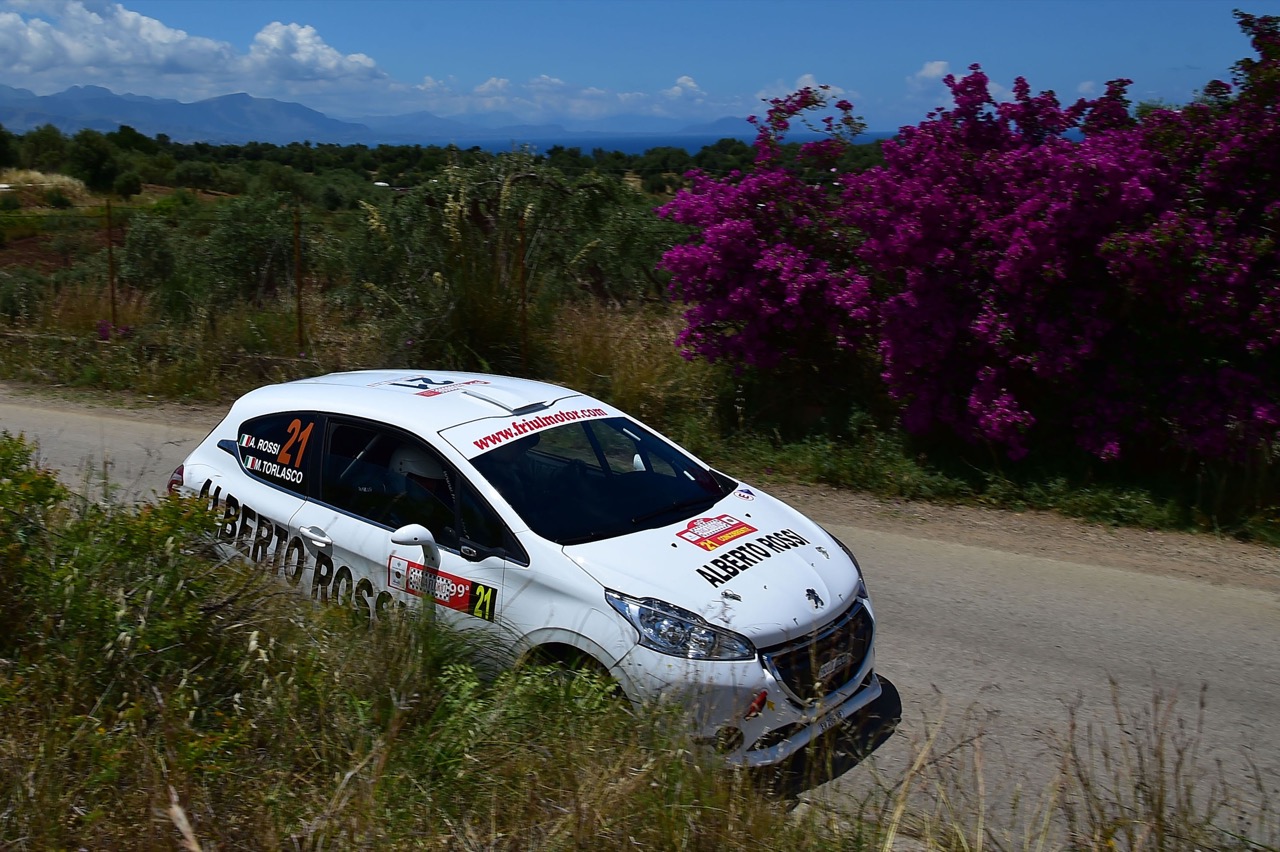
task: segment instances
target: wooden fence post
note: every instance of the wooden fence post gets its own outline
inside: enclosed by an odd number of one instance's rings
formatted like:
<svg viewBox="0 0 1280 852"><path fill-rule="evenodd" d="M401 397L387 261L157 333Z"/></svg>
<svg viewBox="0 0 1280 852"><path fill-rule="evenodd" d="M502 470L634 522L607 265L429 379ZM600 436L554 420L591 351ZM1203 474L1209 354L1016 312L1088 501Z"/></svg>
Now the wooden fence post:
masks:
<svg viewBox="0 0 1280 852"><path fill-rule="evenodd" d="M108 337L113 337L118 326L116 284L116 278L113 247L113 234L112 205L109 197L106 201L106 232L108 277L110 300L110 328L108 332Z"/></svg>
<svg viewBox="0 0 1280 852"><path fill-rule="evenodd" d="M301 255L301 223L300 206L295 203L293 221L293 244L295 287L297 351L300 358L304 352L303 311L302 295L303 291L302 266Z"/></svg>

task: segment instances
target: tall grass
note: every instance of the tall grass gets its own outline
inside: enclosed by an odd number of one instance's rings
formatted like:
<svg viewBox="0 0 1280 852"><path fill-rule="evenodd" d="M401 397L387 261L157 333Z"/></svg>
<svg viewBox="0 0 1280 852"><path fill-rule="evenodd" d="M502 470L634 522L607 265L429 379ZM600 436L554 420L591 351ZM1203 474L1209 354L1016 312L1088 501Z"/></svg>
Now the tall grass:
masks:
<svg viewBox="0 0 1280 852"><path fill-rule="evenodd" d="M607 400L636 417L661 427L696 450L712 448L719 430L715 415L718 402L732 382L728 371L703 362L683 359L673 343L681 321L675 311L664 305L645 305L632 307L606 306L590 300L562 304L557 311L549 345L551 356L550 379Z"/></svg>
<svg viewBox="0 0 1280 852"><path fill-rule="evenodd" d="M57 192L76 205L85 205L95 200L82 181L65 175L22 169L1 169L0 174L0 183L11 185L10 192L18 198L22 207L36 207L45 206L50 192Z"/></svg>
<svg viewBox="0 0 1280 852"><path fill-rule="evenodd" d="M119 295L116 325L110 324L111 306L95 287L65 286L44 302L33 322L0 334L6 350L0 360L0 378L37 383L88 387L176 398L225 402L260 384L364 365L370 338L357 323L343 323L307 299L303 350L297 348L297 316L291 304L282 303L261 307L238 303L218 312L216 319L203 309L184 324L157 320L152 296L126 290ZM327 336L324 345L314 345L316 329L328 323L341 331Z"/></svg>
<svg viewBox="0 0 1280 852"><path fill-rule="evenodd" d="M373 624L357 623L344 609L321 609L273 584L238 560L220 561L206 546L214 520L185 500L131 507L75 502L50 473L34 466L29 446L6 435L0 438L0 583L6 590L0 648L0 844L6 848L309 848L583 848L587 846L712 849L758 849L761 837L794 848L814 847L804 827L789 821L785 807L758 794L749 779L688 745L683 719L671 708L640 712L616 701L611 685L590 676L565 680L540 667L494 673L486 649L414 611Z"/></svg>
<svg viewBox="0 0 1280 852"><path fill-rule="evenodd" d="M215 519L194 503L175 499L137 507L79 500L36 462L23 439L0 434L0 687L0 844L7 848L336 848L977 849L1277 850L1280 824L1261 777L1242 786L1201 754L1205 695L1188 721L1172 695L1158 693L1135 711L1115 687L1109 721L1069 707L1062 729L1045 741L1052 771L1039 786L988 756L982 716L905 723L899 736L911 742L904 771L843 800L810 793L800 809L763 793L757 777L731 768L691 745L678 708L624 706L602 677L563 678L547 668L496 669L489 649L413 610L368 625L341 608L318 608L237 560L223 560L208 546Z"/></svg>
<svg viewBox="0 0 1280 852"><path fill-rule="evenodd" d="M1129 850L1133 852L1274 852L1280 848L1280 817L1267 784L1256 770L1244 776L1207 754L1203 725L1207 696L1202 689L1198 706L1188 716L1175 693L1156 688L1143 703L1113 685L1108 707L1094 707L1076 703L1065 708L1060 728L1043 732L1043 753L1032 766L1017 765L993 743L1000 719L975 707L953 714L945 705L904 724L906 746L899 745L903 769L889 776L867 766L843 804L820 796L813 806L869 820L863 832L873 838L872 849L1046 852L1050 850Z"/></svg>

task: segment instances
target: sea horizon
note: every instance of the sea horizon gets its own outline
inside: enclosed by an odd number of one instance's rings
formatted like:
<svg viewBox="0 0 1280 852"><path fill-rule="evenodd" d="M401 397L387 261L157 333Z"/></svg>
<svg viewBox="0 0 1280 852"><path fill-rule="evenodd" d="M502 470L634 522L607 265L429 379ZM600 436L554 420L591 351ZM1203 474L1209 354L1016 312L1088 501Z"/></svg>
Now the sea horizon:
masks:
<svg viewBox="0 0 1280 852"><path fill-rule="evenodd" d="M464 137L449 141L432 141L430 145L454 145L463 149L475 147L493 153L530 149L534 154L544 155L553 147L558 146L568 149L577 148L585 155L590 155L596 149L633 155L642 154L655 148L668 147L683 148L692 155L727 138L740 140L749 145L754 141L755 133L733 134L689 134L637 133L623 134L577 133L568 132L557 136L522 138L514 136L506 139L491 137L468 139ZM855 144L864 144L894 137L896 132L868 131L855 138ZM791 139L803 142L821 139L821 134L791 134Z"/></svg>

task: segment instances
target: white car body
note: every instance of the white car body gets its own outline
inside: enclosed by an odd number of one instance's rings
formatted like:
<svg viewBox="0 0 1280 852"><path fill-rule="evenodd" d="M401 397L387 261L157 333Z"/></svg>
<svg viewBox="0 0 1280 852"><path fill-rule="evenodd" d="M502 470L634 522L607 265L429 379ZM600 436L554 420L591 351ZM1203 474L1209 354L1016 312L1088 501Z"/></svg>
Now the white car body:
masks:
<svg viewBox="0 0 1280 852"><path fill-rule="evenodd" d="M900 711L869 712L893 687L874 673L874 613L853 555L818 525L764 492L725 476L604 402L551 384L480 374L383 370L335 374L265 387L244 395L176 472L170 490L201 497L223 512L219 536L227 545L317 601L356 607L372 617L400 605L426 605L458 627L492 632L516 661L533 653L547 658L590 657L636 702L675 697L692 709L698 740L715 744L730 762L751 766L778 765L828 730L857 723L877 744L891 732ZM398 477L407 446L428 453L441 468L440 479ZM522 484L509 484L507 460L519 444Z"/></svg>

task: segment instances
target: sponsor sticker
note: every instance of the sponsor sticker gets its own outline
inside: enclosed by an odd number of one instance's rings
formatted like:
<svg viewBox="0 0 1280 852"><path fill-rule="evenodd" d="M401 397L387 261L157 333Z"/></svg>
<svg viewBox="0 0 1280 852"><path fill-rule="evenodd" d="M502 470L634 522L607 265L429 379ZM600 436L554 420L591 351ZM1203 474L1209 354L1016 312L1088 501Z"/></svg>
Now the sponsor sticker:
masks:
<svg viewBox="0 0 1280 852"><path fill-rule="evenodd" d="M369 386L376 387L387 385L412 389L416 391L416 395L427 397L433 397L464 389L468 386L489 384L488 381L477 379L458 382L446 379L442 380L436 380L426 376L410 376L393 380L377 382Z"/></svg>
<svg viewBox="0 0 1280 852"><path fill-rule="evenodd" d="M240 448L240 458L243 468L257 476L287 486L299 486L304 481L303 460L315 425L314 421L295 418L289 422L280 440L272 440L246 432L240 434L237 443Z"/></svg>
<svg viewBox="0 0 1280 852"><path fill-rule="evenodd" d="M281 578L291 587L309 592L312 600L350 606L370 619L381 618L391 607L402 606L387 590L376 591L369 578L356 575L346 564L336 564L327 553L309 553L301 537L292 534L286 526L255 510L207 478L200 492L200 497L211 510L222 510L221 520L216 534L223 543L232 546L270 576Z"/></svg>
<svg viewBox="0 0 1280 852"><path fill-rule="evenodd" d="M714 517L699 518L690 522L685 529L677 533L678 537L707 551L711 551L744 535L756 532L756 528L727 514Z"/></svg>
<svg viewBox="0 0 1280 852"><path fill-rule="evenodd" d="M495 618L496 588L478 583L440 571L398 556L390 556L388 564L388 587L414 596L432 598L437 605L490 621Z"/></svg>
<svg viewBox="0 0 1280 852"><path fill-rule="evenodd" d="M697 573L705 579L714 587L719 587L760 562L770 558L777 553L781 553L810 543L792 530L784 529L771 534L759 536L727 550L697 569Z"/></svg>
<svg viewBox="0 0 1280 852"><path fill-rule="evenodd" d="M280 466L277 462L264 460L255 456L245 456L244 465L246 469L274 479L282 479L288 482L296 484L301 483L303 476L302 471L292 468Z"/></svg>
<svg viewBox="0 0 1280 852"><path fill-rule="evenodd" d="M754 492L749 488L739 488L734 492L734 496L745 501L753 501L755 498Z"/></svg>
<svg viewBox="0 0 1280 852"><path fill-rule="evenodd" d="M419 391L417 395L425 397L433 397L464 389L466 386L475 385L485 385L490 383L483 380L469 380L471 381L462 382L437 388Z"/></svg>
<svg viewBox="0 0 1280 852"><path fill-rule="evenodd" d="M618 416L617 412L598 407L549 410L526 416L518 416L506 421L504 426L496 429L493 418L484 418L455 427L442 434L468 458L473 458L487 451L542 431L569 423Z"/></svg>

